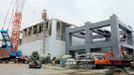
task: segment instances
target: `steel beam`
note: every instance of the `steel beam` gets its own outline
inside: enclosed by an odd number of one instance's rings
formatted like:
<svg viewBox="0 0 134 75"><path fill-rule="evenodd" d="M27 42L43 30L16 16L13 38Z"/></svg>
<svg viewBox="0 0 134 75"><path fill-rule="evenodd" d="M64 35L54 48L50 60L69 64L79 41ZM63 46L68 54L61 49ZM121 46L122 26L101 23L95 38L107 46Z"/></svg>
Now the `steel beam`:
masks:
<svg viewBox="0 0 134 75"><path fill-rule="evenodd" d="M91 48L99 48L110 47L111 45L111 41L107 41L109 42L101 42L93 43L91 44Z"/></svg>
<svg viewBox="0 0 134 75"><path fill-rule="evenodd" d="M81 45L79 46L71 46L70 45L69 50L80 50L85 49L85 45Z"/></svg>
<svg viewBox="0 0 134 75"><path fill-rule="evenodd" d="M80 32L84 30L84 26L80 26L80 27L73 28L69 28L68 32L69 30L69 33L73 33Z"/></svg>
<svg viewBox="0 0 134 75"><path fill-rule="evenodd" d="M89 28L93 29L98 28L110 26L110 20L104 20L106 21L101 21L96 23L92 23L92 25L89 25Z"/></svg>
<svg viewBox="0 0 134 75"><path fill-rule="evenodd" d="M119 20L118 21L118 22L120 26L120 28L127 31L132 32L132 29L128 26L124 24L124 23Z"/></svg>
<svg viewBox="0 0 134 75"><path fill-rule="evenodd" d="M80 38L85 39L85 35L86 34L82 35L78 33L74 33L73 35L72 33L72 36ZM103 38L105 37L102 35L93 35L92 37L94 38L92 39Z"/></svg>

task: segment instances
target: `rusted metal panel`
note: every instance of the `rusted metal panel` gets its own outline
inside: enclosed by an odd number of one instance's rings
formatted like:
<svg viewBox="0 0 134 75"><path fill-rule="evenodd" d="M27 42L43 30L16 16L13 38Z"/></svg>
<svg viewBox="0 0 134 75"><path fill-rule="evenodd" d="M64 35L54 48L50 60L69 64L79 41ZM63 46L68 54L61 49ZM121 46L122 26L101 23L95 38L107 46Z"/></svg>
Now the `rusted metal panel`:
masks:
<svg viewBox="0 0 134 75"><path fill-rule="evenodd" d="M4 50L0 50L0 58L9 58L10 56L10 51Z"/></svg>

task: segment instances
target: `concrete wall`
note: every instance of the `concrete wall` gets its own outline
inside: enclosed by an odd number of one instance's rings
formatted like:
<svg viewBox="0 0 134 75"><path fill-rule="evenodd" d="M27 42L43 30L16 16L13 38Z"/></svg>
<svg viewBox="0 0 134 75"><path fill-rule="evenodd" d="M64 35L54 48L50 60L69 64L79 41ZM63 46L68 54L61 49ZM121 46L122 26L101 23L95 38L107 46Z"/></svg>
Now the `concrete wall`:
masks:
<svg viewBox="0 0 134 75"><path fill-rule="evenodd" d="M30 56L31 55L33 51L39 51L37 52L42 53L42 46L43 40L36 40L31 42L23 44L18 48L21 50L22 50L24 56L25 55Z"/></svg>
<svg viewBox="0 0 134 75"><path fill-rule="evenodd" d="M52 20L52 35L48 38L45 39L45 48L46 52L50 53L52 57L57 57L61 55L64 55L65 53L65 42L60 40L57 40L56 37L56 33L57 35L56 30L56 26L57 20L53 19Z"/></svg>

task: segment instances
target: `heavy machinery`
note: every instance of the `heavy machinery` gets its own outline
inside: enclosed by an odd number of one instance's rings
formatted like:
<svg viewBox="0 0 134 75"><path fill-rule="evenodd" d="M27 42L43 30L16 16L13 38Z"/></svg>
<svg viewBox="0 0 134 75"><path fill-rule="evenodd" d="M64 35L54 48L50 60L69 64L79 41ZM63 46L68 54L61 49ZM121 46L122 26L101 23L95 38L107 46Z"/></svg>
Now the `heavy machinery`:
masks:
<svg viewBox="0 0 134 75"><path fill-rule="evenodd" d="M26 0L11 0L8 10L6 14L5 21L4 19L4 24L3 24L1 29L0 32L2 36L3 40L2 38L2 46L0 52L0 58L3 62L3 60L7 62L11 60L15 61L16 62L19 58L20 60L22 56L22 52L18 49L20 41L20 33L22 18L22 12L24 4L24 1ZM8 32L10 30L10 26L11 22L13 24L12 27L12 31L11 38ZM6 26L7 21L8 18L9 20L9 22ZM10 18L9 16L10 14Z"/></svg>
<svg viewBox="0 0 134 75"><path fill-rule="evenodd" d="M115 67L124 67L131 66L131 57L125 52L123 48L121 49L123 57L121 60L115 60L114 56L114 52L113 54L112 50L108 50L106 53L102 52L94 52L85 54L81 54L77 55L75 59L72 61L75 61L77 65L78 68L80 64L83 68L91 68L89 69L93 68L97 68L112 67L110 66Z"/></svg>
<svg viewBox="0 0 134 75"><path fill-rule="evenodd" d="M129 55L126 53L125 54L123 47L121 50L123 57L121 60L115 60L115 58L113 57L115 57L113 52L111 51L113 50L109 50L108 53L107 51L103 59L101 59L95 60L95 65L98 66L112 66L119 67L130 66L131 65L130 62L131 64L131 59Z"/></svg>
<svg viewBox="0 0 134 75"><path fill-rule="evenodd" d="M29 62L29 68L41 68L42 66L42 64L40 60L40 56L39 56L38 52L33 52L31 56L31 58Z"/></svg>
<svg viewBox="0 0 134 75"><path fill-rule="evenodd" d="M95 68L96 68L96 62L95 64L96 60L103 60L105 56L105 53L99 52L91 52L93 53L81 54L77 55L75 59L75 61L78 66L78 67L82 68L81 67L90 69Z"/></svg>
<svg viewBox="0 0 134 75"><path fill-rule="evenodd" d="M40 54L40 60L42 64L46 64L51 62L50 58L50 54L48 53L43 53L45 54Z"/></svg>
<svg viewBox="0 0 134 75"><path fill-rule="evenodd" d="M65 64L65 62L69 59L73 57L70 55L62 55L56 58L54 58L55 63L58 64Z"/></svg>

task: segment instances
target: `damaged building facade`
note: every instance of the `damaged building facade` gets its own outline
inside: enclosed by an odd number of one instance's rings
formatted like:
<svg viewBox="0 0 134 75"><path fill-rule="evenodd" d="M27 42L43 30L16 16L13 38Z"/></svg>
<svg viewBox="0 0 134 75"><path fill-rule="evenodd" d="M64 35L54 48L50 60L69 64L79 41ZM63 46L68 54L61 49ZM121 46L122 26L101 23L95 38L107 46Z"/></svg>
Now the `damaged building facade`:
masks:
<svg viewBox="0 0 134 75"><path fill-rule="evenodd" d="M23 54L24 55L28 56L32 54L33 51L37 51L41 54L46 53L50 53L52 57L57 57L65 54L65 28L68 27L72 26L72 25L56 19L47 20L49 19L43 19L45 20L41 22L34 25L30 27L28 27L22 30L22 41L20 46L20 50L22 50Z"/></svg>

